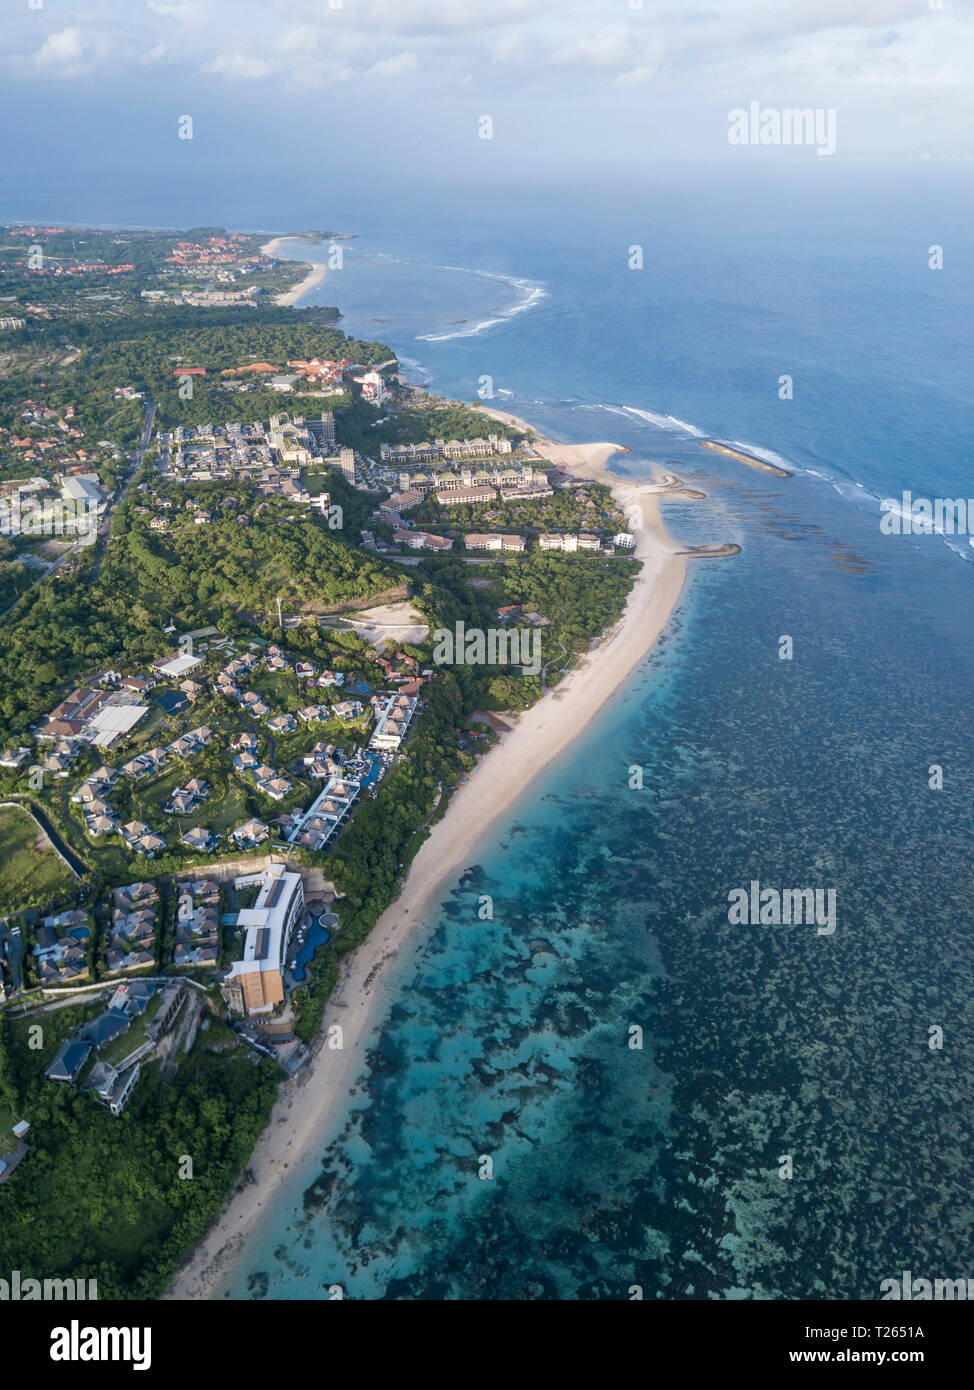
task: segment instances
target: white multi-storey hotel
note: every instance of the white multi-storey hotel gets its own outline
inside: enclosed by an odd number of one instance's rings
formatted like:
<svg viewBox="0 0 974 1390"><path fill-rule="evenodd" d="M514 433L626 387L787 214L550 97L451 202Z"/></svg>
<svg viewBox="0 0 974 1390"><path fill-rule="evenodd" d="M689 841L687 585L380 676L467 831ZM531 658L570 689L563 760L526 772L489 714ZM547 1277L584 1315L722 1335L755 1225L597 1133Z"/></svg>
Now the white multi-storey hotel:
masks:
<svg viewBox="0 0 974 1390"><path fill-rule="evenodd" d="M560 551L566 553L573 553L579 550L596 551L601 548L601 543L598 537L590 534L582 533L578 534L570 533L547 533L539 536L539 549L543 551Z"/></svg>
<svg viewBox="0 0 974 1390"><path fill-rule="evenodd" d="M221 984L221 990L229 1007L239 1014L248 1016L270 1012L284 999L283 976L291 935L304 910L303 882L300 873L289 871L284 863L272 863L261 873L235 879L235 889L261 884L255 905L238 913L238 924L245 932L243 957L235 962Z"/></svg>

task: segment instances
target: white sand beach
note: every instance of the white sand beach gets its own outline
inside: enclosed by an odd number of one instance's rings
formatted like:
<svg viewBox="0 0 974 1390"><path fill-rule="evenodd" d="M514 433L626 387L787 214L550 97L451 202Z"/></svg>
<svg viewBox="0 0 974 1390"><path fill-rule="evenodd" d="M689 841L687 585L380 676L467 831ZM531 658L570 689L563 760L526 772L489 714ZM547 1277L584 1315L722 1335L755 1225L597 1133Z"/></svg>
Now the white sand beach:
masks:
<svg viewBox="0 0 974 1390"><path fill-rule="evenodd" d="M569 447L540 439L536 445L545 458L577 475L610 485L637 539L635 554L643 563L621 619L575 670L531 709L518 716L512 730L480 761L468 782L457 789L444 816L417 854L398 898L386 910L365 942L343 962L342 975L325 1012L324 1025L341 1024L344 1050L321 1049L304 1084L287 1082L249 1165L259 1180L234 1196L173 1281L166 1297L182 1299L205 1297L230 1273L245 1241L279 1184L306 1157L330 1142L351 1088L365 1069L365 1054L384 1015L390 964L410 936L432 921L438 895L473 859L485 831L578 736L631 672L643 661L662 632L678 600L686 576L686 558L663 528L658 500L667 483L648 485L618 479L606 470L606 462L620 447L607 442ZM532 428L502 411L484 411L501 421Z"/></svg>
<svg viewBox="0 0 974 1390"><path fill-rule="evenodd" d="M322 262L308 262L310 268L307 275L292 289L275 297L275 304L282 307L294 306L299 299L325 279L328 267ZM276 236L260 247L261 254L274 258L286 238L282 236Z"/></svg>

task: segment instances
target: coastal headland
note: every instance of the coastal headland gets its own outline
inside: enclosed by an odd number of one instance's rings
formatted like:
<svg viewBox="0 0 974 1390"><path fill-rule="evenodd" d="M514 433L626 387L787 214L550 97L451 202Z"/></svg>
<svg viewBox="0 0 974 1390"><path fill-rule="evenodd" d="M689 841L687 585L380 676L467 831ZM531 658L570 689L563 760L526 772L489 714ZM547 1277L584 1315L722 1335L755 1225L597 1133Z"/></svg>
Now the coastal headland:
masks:
<svg viewBox="0 0 974 1390"><path fill-rule="evenodd" d="M789 478L793 476L791 472L743 450L712 440L703 439L698 441L701 446L748 464L750 466L780 478Z"/></svg>
<svg viewBox="0 0 974 1390"><path fill-rule="evenodd" d="M680 480L659 469L652 485L623 479L607 470L608 459L629 450L608 441L572 446L548 440L526 422L502 411L484 409L483 413L532 434L532 444L546 460L577 476L609 485L637 540L634 554L642 563L622 616L578 667L536 705L512 719L512 726L453 795L448 808L416 856L400 892L362 944L343 962L341 975L324 1013L323 1032L340 1023L344 1044L341 1050L320 1049L299 1081L287 1081L249 1164L258 1181L239 1188L170 1285L166 1298L189 1299L209 1296L231 1273L276 1189L295 1167L331 1142L351 1088L365 1069L367 1050L381 1021L394 961L414 933L433 923L437 897L447 882L471 863L485 832L565 749L583 733L596 714L652 649L678 602L687 574L687 552L666 533L660 514L660 499L680 488Z"/></svg>

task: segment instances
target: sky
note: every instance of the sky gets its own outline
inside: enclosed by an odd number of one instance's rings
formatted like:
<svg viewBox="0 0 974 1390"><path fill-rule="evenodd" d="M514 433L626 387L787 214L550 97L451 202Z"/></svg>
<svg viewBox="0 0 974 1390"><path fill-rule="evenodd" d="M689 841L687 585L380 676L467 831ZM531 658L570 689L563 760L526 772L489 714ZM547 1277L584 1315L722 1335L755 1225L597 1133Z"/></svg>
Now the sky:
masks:
<svg viewBox="0 0 974 1390"><path fill-rule="evenodd" d="M731 145L728 134L734 109L834 108L834 160L970 159L974 154L969 74L974 70L974 0L594 0L4 0L0 17L0 107L8 136L0 161L7 176L117 167L147 177L188 167L215 175L275 168L308 172L338 163L369 174L422 178L425 172L493 177L504 171L565 174L594 164L651 165L662 161L816 159L816 147Z"/></svg>

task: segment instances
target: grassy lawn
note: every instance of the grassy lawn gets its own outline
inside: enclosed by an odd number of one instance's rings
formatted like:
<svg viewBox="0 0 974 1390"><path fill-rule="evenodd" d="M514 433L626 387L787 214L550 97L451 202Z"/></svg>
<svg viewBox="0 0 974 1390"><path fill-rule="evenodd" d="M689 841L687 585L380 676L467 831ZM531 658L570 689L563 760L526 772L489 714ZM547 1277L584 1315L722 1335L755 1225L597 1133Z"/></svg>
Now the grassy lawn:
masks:
<svg viewBox="0 0 974 1390"><path fill-rule="evenodd" d="M275 713L293 712L311 701L311 696L305 696L293 671L278 673L259 669L247 686L262 697Z"/></svg>
<svg viewBox="0 0 974 1390"><path fill-rule="evenodd" d="M193 775L184 771L182 765L173 763L159 778L132 783L132 814L129 819L142 820L158 831L168 819L181 825L185 818L187 829L192 822L192 817L167 818L162 811L173 791Z"/></svg>
<svg viewBox="0 0 974 1390"><path fill-rule="evenodd" d="M228 781L221 796L215 788L200 809L201 814L200 823L207 825L216 834L222 834L250 818L247 796L243 789L234 782Z"/></svg>
<svg viewBox="0 0 974 1390"><path fill-rule="evenodd" d="M318 743L332 743L339 749L348 754L366 743L371 719L370 709L358 719L347 723L337 719L331 719L324 722L300 726L298 731L278 741L278 761L281 768L308 752Z"/></svg>
<svg viewBox="0 0 974 1390"><path fill-rule="evenodd" d="M49 1065L61 1044L79 1027L105 1011L109 995L103 992L99 997L84 1004L71 1003L63 1007L32 1011L24 1015L10 1016L11 1038L13 1045L24 1049L31 1057L33 1066L42 1071ZM37 1049L30 1047L30 1029L37 1025L41 1027L41 1047Z"/></svg>
<svg viewBox="0 0 974 1390"><path fill-rule="evenodd" d="M52 849L39 847L40 833L33 819L17 806L0 809L0 913L6 914L24 907L43 905L72 887L74 879L58 855Z"/></svg>

